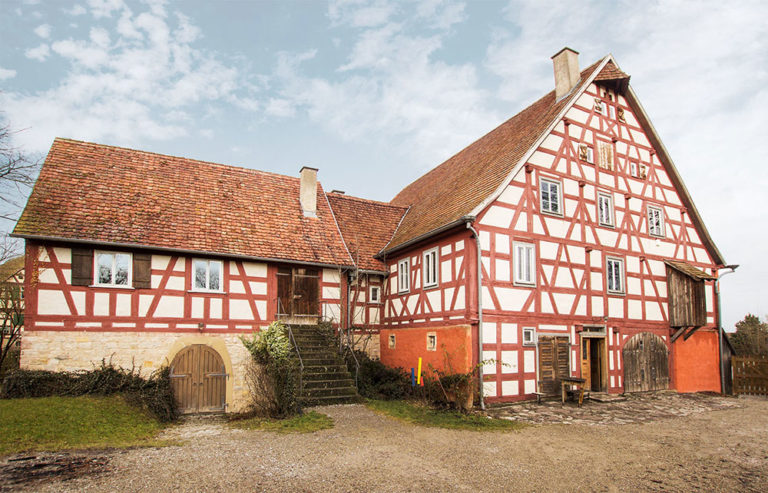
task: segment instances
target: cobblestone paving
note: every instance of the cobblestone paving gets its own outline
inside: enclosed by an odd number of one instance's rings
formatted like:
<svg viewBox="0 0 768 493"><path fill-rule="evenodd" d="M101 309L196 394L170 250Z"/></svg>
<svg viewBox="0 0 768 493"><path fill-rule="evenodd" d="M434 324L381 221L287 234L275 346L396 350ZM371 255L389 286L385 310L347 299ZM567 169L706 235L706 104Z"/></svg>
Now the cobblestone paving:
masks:
<svg viewBox="0 0 768 493"><path fill-rule="evenodd" d="M705 394L679 394L673 391L657 392L625 395L626 400L610 402L600 402L586 399L580 409L574 402L567 402L563 406L559 400L547 400L540 403L528 402L490 408L486 411L490 416L538 424L576 424L601 426L605 425L643 423L675 417L686 416L712 410L739 408L743 405L738 399Z"/></svg>

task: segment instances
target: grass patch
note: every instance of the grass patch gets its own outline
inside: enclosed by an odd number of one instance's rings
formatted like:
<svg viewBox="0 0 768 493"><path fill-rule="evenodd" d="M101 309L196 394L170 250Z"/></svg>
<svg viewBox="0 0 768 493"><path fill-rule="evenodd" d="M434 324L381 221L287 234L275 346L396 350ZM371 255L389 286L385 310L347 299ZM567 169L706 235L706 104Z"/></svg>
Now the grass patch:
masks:
<svg viewBox="0 0 768 493"><path fill-rule="evenodd" d="M120 448L163 444L153 439L164 426L149 413L130 405L119 395L102 397L53 397L8 399L0 400L0 456L25 451L44 451L80 448Z"/></svg>
<svg viewBox="0 0 768 493"><path fill-rule="evenodd" d="M325 429L333 428L334 424L333 419L326 415L313 411L309 411L301 415L297 415L290 418L282 419L252 418L240 419L230 422L230 426L242 429L268 431L279 433L310 433Z"/></svg>
<svg viewBox="0 0 768 493"><path fill-rule="evenodd" d="M400 400L394 401L366 400L366 406L375 411L412 424L429 427L478 431L509 431L521 429L528 425L511 420L490 418L485 416L470 414L463 414L457 411L441 410Z"/></svg>

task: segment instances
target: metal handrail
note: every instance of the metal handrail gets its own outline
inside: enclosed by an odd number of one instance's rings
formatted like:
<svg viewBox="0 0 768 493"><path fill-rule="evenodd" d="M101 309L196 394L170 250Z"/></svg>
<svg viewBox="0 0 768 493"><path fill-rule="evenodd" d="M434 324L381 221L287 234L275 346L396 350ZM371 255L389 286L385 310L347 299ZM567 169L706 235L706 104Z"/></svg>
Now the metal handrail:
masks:
<svg viewBox="0 0 768 493"><path fill-rule="evenodd" d="M299 374L299 399L297 399L299 413L300 415L302 411L301 406L301 398L303 394L303 377L304 365L303 360L301 356L299 347L296 341L290 324L286 324L287 330L288 328L289 338L296 352L299 362L300 367ZM278 297L278 312L280 312L282 307L280 299Z"/></svg>
<svg viewBox="0 0 768 493"><path fill-rule="evenodd" d="M356 356L354 350L351 346L349 342L349 335L347 338L346 344L344 348L349 350L355 362L356 369L355 374L355 386L358 391L359 391L358 382L358 378L360 366L359 361Z"/></svg>

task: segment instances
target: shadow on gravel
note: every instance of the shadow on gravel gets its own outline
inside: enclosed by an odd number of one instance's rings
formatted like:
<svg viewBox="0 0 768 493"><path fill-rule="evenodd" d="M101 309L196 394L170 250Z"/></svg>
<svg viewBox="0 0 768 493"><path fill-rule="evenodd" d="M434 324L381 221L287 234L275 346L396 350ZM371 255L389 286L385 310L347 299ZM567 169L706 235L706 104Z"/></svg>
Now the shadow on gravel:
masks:
<svg viewBox="0 0 768 493"><path fill-rule="evenodd" d="M109 457L102 455L90 455L61 453L17 456L5 459L0 465L0 491L11 491L23 487L27 487L57 480L65 481L80 477L109 471Z"/></svg>

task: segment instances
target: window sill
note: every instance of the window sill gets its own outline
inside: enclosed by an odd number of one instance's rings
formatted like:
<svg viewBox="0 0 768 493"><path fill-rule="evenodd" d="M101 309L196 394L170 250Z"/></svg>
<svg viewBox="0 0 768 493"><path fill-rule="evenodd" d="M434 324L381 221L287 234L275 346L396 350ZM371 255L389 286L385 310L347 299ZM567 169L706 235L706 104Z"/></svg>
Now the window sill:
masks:
<svg viewBox="0 0 768 493"><path fill-rule="evenodd" d="M517 281L513 281L513 286L517 287L526 288L535 288L537 287L535 283L525 283Z"/></svg>
<svg viewBox="0 0 768 493"><path fill-rule="evenodd" d="M197 289L187 290L188 293L203 294L227 294L227 293L223 291L207 290Z"/></svg>
<svg viewBox="0 0 768 493"><path fill-rule="evenodd" d="M611 229L615 229L616 227L615 225L611 224L609 224L599 223L599 226Z"/></svg>
<svg viewBox="0 0 768 493"><path fill-rule="evenodd" d="M437 283L429 285L424 285L423 289L425 290L429 290L439 288L439 284Z"/></svg>
<svg viewBox="0 0 768 493"><path fill-rule="evenodd" d="M410 292L410 290L405 290L407 291L399 291L398 290L397 295L402 295L411 293Z"/></svg>
<svg viewBox="0 0 768 493"><path fill-rule="evenodd" d="M132 290L137 289L132 286L111 285L109 284L93 284L88 286L88 287L93 288L104 288L113 289Z"/></svg>
<svg viewBox="0 0 768 493"><path fill-rule="evenodd" d="M563 213L553 212L549 211L541 210L541 214L545 214L546 215L555 217L562 218L564 217Z"/></svg>
<svg viewBox="0 0 768 493"><path fill-rule="evenodd" d="M626 294L625 292L621 292L607 291L607 295L609 296L622 297L626 296Z"/></svg>

